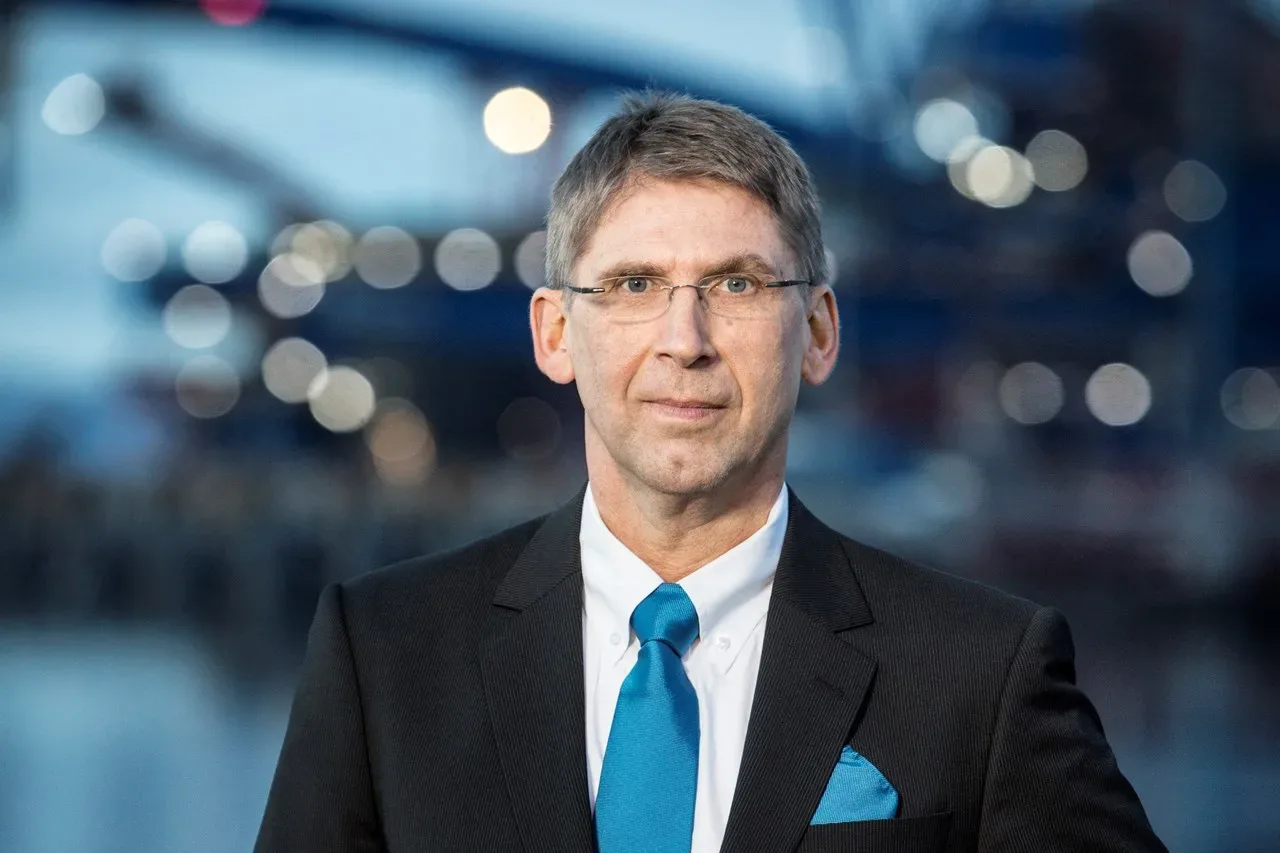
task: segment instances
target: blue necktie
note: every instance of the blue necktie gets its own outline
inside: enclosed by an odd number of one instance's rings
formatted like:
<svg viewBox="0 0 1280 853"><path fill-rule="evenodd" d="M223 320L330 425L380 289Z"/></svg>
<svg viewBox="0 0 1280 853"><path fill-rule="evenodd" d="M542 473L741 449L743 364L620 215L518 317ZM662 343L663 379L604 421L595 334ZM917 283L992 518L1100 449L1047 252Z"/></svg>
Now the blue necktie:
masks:
<svg viewBox="0 0 1280 853"><path fill-rule="evenodd" d="M700 733L697 697L680 660L699 633L697 611L679 584L663 583L635 608L630 622L641 644L636 662L621 686L604 757L596 803L596 830L600 853L689 853L691 848Z"/></svg>

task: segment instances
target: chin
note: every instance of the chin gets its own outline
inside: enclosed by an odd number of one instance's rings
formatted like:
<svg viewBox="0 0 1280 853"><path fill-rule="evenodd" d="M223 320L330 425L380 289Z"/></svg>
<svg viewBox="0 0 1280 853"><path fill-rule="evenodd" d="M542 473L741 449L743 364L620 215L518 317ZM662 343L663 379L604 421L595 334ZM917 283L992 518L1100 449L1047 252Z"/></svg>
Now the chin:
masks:
<svg viewBox="0 0 1280 853"><path fill-rule="evenodd" d="M653 490L670 495L695 495L714 491L730 479L733 471L717 459L705 459L681 459L649 460L647 464L641 464L636 472L640 480Z"/></svg>

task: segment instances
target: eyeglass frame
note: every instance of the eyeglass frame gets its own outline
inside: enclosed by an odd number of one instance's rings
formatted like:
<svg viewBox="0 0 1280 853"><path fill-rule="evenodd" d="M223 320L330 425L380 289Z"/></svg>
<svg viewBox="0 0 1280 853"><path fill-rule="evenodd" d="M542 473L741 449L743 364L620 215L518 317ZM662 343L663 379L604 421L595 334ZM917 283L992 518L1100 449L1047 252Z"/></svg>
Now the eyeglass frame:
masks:
<svg viewBox="0 0 1280 853"><path fill-rule="evenodd" d="M698 289L700 300L714 284L702 284L706 280L712 278L743 277L756 275L751 273L715 273L705 276L694 283L675 283L663 276L636 273L638 274L613 276L599 281L604 282L615 282L631 278L642 278L667 282L658 286L668 292L668 308L673 298L675 290L684 287ZM782 279L763 282L761 286L767 288L779 288L813 284L812 280L804 279ZM564 283L563 288L578 294L600 294L609 292L609 287L598 287L583 288Z"/></svg>

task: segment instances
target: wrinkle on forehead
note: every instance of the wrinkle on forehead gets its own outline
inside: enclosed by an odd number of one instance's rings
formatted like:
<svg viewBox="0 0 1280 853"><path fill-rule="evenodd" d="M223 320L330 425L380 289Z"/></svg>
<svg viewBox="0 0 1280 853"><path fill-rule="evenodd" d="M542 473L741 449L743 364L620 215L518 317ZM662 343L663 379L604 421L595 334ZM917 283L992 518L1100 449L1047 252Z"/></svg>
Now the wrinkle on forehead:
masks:
<svg viewBox="0 0 1280 853"><path fill-rule="evenodd" d="M629 177L611 197L602 216L574 262L573 271L576 278L579 263L595 248L596 238L600 231L615 222L619 211L640 192L659 187L689 187L712 191L721 190L736 196L753 200L770 223L773 247L755 245L730 247L714 256L678 258L674 254L659 258L637 255L605 259L603 268L615 269L630 260L638 268L661 269L669 275L682 265L687 265L689 271L697 272L699 268L715 271L731 258L755 255L763 259L770 272L781 277L791 277L787 270L795 266L795 253L782 237L777 219L765 201L749 191L734 184L710 178L669 179L638 173ZM772 258L775 248L781 253L780 257ZM597 271L592 277L597 278L604 274Z"/></svg>

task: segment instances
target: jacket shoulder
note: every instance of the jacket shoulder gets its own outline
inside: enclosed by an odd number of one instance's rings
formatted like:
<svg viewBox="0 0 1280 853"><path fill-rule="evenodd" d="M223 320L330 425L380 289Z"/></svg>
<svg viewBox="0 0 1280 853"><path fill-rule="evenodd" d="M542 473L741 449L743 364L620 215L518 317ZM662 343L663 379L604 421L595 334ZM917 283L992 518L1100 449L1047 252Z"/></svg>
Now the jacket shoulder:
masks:
<svg viewBox="0 0 1280 853"><path fill-rule="evenodd" d="M842 544L876 621L903 624L926 624L946 635L984 635L990 637L1011 636L1015 642L1020 638L1041 605L1027 599L974 580L922 565L842 535Z"/></svg>
<svg viewBox="0 0 1280 853"><path fill-rule="evenodd" d="M340 584L348 607L360 610L363 618L381 619L409 609L421 615L421 608L451 607L464 610L489 604L499 583L547 517L543 515L450 550L411 558L361 575Z"/></svg>

